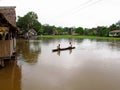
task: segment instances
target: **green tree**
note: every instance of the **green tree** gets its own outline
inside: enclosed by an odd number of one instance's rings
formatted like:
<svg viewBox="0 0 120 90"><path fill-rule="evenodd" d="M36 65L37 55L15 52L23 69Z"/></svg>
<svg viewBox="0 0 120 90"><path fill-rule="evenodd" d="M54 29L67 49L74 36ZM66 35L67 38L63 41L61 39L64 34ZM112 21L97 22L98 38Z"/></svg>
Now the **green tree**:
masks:
<svg viewBox="0 0 120 90"><path fill-rule="evenodd" d="M42 25L43 31L43 33L49 35L53 34L53 29L54 31L55 26L51 26L48 24L44 24L46 25Z"/></svg>
<svg viewBox="0 0 120 90"><path fill-rule="evenodd" d="M93 29L88 29L87 31L87 35L90 36L94 36L95 34Z"/></svg>
<svg viewBox="0 0 120 90"><path fill-rule="evenodd" d="M59 34L63 34L64 30L62 27L55 27L55 30L57 30Z"/></svg>
<svg viewBox="0 0 120 90"><path fill-rule="evenodd" d="M109 29L107 27L103 26L99 26L95 29L97 30L97 35L100 36L108 36L109 33Z"/></svg>
<svg viewBox="0 0 120 90"><path fill-rule="evenodd" d="M109 26L109 29L110 31L118 29L117 25L115 24L111 24L113 25Z"/></svg>
<svg viewBox="0 0 120 90"><path fill-rule="evenodd" d="M30 29L34 29L38 32L39 31L41 27L41 23L38 21L38 17L36 13L32 12L28 12L27 14L22 17L18 16L17 25L23 32L26 32Z"/></svg>
<svg viewBox="0 0 120 90"><path fill-rule="evenodd" d="M71 35L72 33L73 28L71 27L64 27L63 30L64 30L64 34L68 34Z"/></svg>
<svg viewBox="0 0 120 90"><path fill-rule="evenodd" d="M44 34L44 30L43 27L41 27L38 32L39 35L43 35Z"/></svg>
<svg viewBox="0 0 120 90"><path fill-rule="evenodd" d="M75 29L75 32L80 34L81 35L85 34L84 33L84 29L81 27L79 27Z"/></svg>
<svg viewBox="0 0 120 90"><path fill-rule="evenodd" d="M117 29L119 29L120 31L120 20L116 23Z"/></svg>

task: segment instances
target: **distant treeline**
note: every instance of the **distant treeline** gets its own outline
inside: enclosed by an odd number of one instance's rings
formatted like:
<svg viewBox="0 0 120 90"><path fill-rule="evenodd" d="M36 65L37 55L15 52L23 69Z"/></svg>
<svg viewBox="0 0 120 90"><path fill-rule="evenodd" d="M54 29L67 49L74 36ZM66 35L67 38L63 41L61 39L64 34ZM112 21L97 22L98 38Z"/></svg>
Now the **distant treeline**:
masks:
<svg viewBox="0 0 120 90"><path fill-rule="evenodd" d="M57 35L79 35L94 36L102 36L106 37L109 36L109 32L113 30L120 30L120 21L116 22L116 23L109 26L99 26L92 28L75 27L63 27L59 26L61 27L52 26L48 24L46 24L42 25L38 20L38 17L36 13L34 12L28 12L27 14L22 17L20 16L18 16L17 25L18 26L20 30L23 34L27 32L31 29L34 29L38 34L39 35L54 35L52 34Z"/></svg>

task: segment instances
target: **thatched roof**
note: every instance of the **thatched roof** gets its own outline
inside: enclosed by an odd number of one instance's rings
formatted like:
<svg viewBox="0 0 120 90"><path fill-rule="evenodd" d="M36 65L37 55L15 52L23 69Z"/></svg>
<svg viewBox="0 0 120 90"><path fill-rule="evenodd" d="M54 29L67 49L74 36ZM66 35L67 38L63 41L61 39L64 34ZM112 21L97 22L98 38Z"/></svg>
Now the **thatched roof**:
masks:
<svg viewBox="0 0 120 90"><path fill-rule="evenodd" d="M0 27L8 27L10 31L15 32L17 31L17 27L13 26L5 17L1 12L0 14Z"/></svg>
<svg viewBox="0 0 120 90"><path fill-rule="evenodd" d="M13 6L0 6L0 13L2 13L5 17L12 25L16 26L16 15L15 8L17 7Z"/></svg>

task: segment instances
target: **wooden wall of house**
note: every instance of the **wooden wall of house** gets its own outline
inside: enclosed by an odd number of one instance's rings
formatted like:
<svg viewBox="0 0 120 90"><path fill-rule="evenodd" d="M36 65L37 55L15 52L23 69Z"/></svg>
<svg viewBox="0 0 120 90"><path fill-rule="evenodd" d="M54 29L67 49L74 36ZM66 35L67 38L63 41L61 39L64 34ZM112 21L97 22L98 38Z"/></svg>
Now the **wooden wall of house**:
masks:
<svg viewBox="0 0 120 90"><path fill-rule="evenodd" d="M12 43L13 45L13 40L0 40L0 58L10 58L11 57L13 53L13 48L14 50Z"/></svg>

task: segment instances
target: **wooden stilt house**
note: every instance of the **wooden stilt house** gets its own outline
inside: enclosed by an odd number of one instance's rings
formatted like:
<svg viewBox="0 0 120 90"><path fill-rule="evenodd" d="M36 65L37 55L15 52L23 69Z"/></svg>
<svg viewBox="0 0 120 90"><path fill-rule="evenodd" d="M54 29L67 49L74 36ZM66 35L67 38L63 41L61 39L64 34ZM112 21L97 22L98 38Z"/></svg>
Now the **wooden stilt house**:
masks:
<svg viewBox="0 0 120 90"><path fill-rule="evenodd" d="M15 16L13 13L11 14L10 15L11 9L12 8L14 9L14 7L4 7L1 8L0 6L0 59L2 60L7 58L8 59L9 58L10 59L13 55L15 52L16 42L17 28L15 25L16 24L12 22L15 20L6 19L10 16L11 18L12 15ZM15 10L11 11L13 12ZM5 12L6 11L8 12Z"/></svg>

